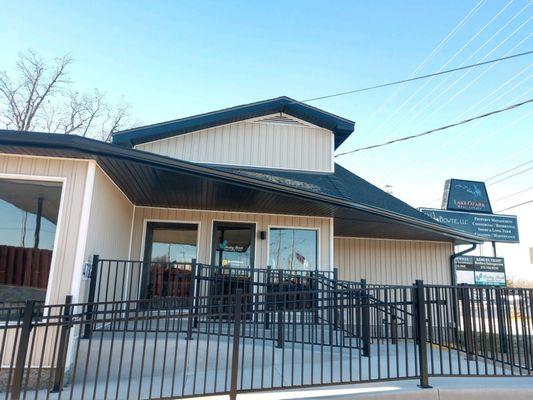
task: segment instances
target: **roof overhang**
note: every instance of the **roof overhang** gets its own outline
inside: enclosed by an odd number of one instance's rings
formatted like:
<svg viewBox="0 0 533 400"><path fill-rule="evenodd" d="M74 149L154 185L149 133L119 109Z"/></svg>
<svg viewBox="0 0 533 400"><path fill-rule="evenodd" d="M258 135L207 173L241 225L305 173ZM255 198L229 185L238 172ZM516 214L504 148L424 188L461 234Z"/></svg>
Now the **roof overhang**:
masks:
<svg viewBox="0 0 533 400"><path fill-rule="evenodd" d="M115 133L113 137L113 143L127 147L132 147L136 145L213 127L241 121L249 119L282 112L312 124L332 131L334 135L335 149L341 145L354 130L354 122L284 96L277 98L234 107L198 115L151 125L131 129Z"/></svg>
<svg viewBox="0 0 533 400"><path fill-rule="evenodd" d="M483 242L481 238L456 231L438 223L424 222L388 211L296 188L291 188L275 182L267 182L198 164L174 159L142 151L129 149L98 141L70 135L0 131L0 153L88 159L96 160L100 166L135 205L157 207L299 215L334 218L335 236L441 241L446 241L458 244Z"/></svg>

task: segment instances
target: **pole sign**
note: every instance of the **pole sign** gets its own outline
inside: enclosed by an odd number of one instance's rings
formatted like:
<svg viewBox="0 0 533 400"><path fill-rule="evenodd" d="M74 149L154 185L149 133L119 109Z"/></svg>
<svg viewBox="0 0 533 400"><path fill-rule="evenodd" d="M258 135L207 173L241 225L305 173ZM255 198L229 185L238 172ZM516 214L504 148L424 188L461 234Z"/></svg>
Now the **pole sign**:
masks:
<svg viewBox="0 0 533 400"><path fill-rule="evenodd" d="M506 281L504 258L492 257L465 256L460 256L455 259L455 264L457 283L482 286L506 286Z"/></svg>
<svg viewBox="0 0 533 400"><path fill-rule="evenodd" d="M443 199L441 208L446 210L471 212L486 213L492 214L492 209L484 182L462 180L458 179L450 179L445 182L445 186L443 195Z"/></svg>
<svg viewBox="0 0 533 400"><path fill-rule="evenodd" d="M496 242L519 243L519 238L517 221L517 217L510 215L488 214L465 212L450 211L438 209L424 208L420 208L420 211L437 221L454 229L478 236L484 238L488 241Z"/></svg>

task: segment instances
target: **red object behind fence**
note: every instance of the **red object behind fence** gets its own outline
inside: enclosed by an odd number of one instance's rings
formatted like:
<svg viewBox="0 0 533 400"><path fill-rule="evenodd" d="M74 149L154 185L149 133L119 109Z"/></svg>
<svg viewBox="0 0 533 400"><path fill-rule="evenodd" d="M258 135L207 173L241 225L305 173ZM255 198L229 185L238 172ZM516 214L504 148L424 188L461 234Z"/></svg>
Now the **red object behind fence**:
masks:
<svg viewBox="0 0 533 400"><path fill-rule="evenodd" d="M151 266L151 278L150 282L152 287L152 294L156 296L188 297L189 293L191 274L189 270L178 268L171 268L167 265L162 265L156 264Z"/></svg>
<svg viewBox="0 0 533 400"><path fill-rule="evenodd" d="M47 288L48 281L51 262L53 252L51 250L28 248L0 245L0 284L7 285L31 287L43 289Z"/></svg>

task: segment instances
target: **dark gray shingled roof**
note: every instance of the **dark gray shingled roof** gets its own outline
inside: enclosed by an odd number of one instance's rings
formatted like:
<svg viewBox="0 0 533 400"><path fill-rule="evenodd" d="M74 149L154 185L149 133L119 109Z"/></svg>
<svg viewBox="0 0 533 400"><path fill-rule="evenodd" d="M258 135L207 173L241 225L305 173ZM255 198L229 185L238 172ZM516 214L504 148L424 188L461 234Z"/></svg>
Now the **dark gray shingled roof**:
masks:
<svg viewBox="0 0 533 400"><path fill-rule="evenodd" d="M435 220L406 203L391 195L336 163L334 173L295 171L262 168L213 166L209 167L261 180L275 183L333 197L351 202L385 210L418 219L425 222L437 223Z"/></svg>

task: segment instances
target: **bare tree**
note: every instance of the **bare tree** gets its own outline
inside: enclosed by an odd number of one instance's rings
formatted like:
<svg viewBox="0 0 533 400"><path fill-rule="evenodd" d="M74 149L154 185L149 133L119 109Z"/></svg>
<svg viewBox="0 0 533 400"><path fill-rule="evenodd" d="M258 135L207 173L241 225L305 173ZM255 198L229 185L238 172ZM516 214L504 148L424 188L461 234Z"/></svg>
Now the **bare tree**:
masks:
<svg viewBox="0 0 533 400"><path fill-rule="evenodd" d="M132 126L133 124L131 121L129 110L131 106L122 99L119 103L114 106L106 105L105 109L106 111L106 117L101 126L100 133L100 139L107 142L111 141L112 136L114 133Z"/></svg>
<svg viewBox="0 0 533 400"><path fill-rule="evenodd" d="M3 114L8 126L13 126L18 130L31 130L34 126L35 119L44 101L50 98L67 83L68 67L72 62L71 58L67 56L55 60L55 65L49 69L41 58L34 51L29 51L25 54L21 54L17 63L17 70L19 74L19 79L15 82L9 78L5 72L0 74L0 93L2 94L6 109Z"/></svg>
<svg viewBox="0 0 533 400"><path fill-rule="evenodd" d="M533 280L529 277L519 277L507 276L506 281L507 287L522 288L533 288Z"/></svg>
<svg viewBox="0 0 533 400"><path fill-rule="evenodd" d="M91 93L81 93L71 89L71 83L68 78L69 70L72 60L68 55L54 60L53 65L49 65L32 50L20 55L16 66L17 78L13 78L4 72L0 73L0 120L6 128L24 131L39 130L53 133L76 134L94 137L102 140L109 141L113 133L129 125L129 105L122 99L118 105L110 105L105 99L105 94L96 89Z"/></svg>

